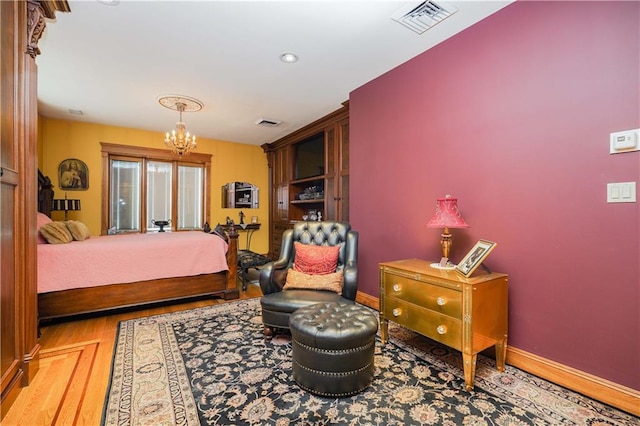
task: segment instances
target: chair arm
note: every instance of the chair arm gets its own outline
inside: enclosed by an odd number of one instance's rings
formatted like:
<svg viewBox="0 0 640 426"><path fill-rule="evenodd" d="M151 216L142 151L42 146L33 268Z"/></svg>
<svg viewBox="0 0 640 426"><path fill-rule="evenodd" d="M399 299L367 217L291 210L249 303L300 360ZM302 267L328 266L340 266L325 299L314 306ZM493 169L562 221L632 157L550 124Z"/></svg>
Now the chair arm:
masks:
<svg viewBox="0 0 640 426"><path fill-rule="evenodd" d="M288 261L281 259L277 261L271 262L263 266L260 273L259 280L260 286L263 294L268 294L281 291L284 286L288 269Z"/></svg>
<svg viewBox="0 0 640 426"><path fill-rule="evenodd" d="M346 298L351 300L355 300L357 292L358 284L358 272L357 263L353 261L349 261L344 267L343 272L344 276L343 278L344 282L343 287L342 296Z"/></svg>

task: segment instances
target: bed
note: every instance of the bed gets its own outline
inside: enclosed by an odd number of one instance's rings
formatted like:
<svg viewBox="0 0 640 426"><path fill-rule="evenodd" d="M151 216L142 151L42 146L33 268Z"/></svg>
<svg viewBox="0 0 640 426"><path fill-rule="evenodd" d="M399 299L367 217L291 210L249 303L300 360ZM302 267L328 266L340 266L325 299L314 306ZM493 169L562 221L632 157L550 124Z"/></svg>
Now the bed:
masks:
<svg viewBox="0 0 640 426"><path fill-rule="evenodd" d="M83 241L76 241L66 244L38 244L38 314L41 322L57 318L197 297L214 296L230 299L240 297L237 285L237 233L233 230L226 235L226 241L214 234L197 231L126 235L92 236ZM38 206L39 212L39 230L42 216L50 217L53 194L49 179L40 174Z"/></svg>

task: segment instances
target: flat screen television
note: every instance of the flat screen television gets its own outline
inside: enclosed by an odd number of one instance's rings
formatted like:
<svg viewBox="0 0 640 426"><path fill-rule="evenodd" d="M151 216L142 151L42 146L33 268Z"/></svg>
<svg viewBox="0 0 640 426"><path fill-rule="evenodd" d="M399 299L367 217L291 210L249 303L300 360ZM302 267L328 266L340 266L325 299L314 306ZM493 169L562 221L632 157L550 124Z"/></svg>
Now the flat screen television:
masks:
<svg viewBox="0 0 640 426"><path fill-rule="evenodd" d="M295 175L294 179L298 180L324 175L325 171L325 153L324 132L320 133L298 143L294 146L295 154Z"/></svg>

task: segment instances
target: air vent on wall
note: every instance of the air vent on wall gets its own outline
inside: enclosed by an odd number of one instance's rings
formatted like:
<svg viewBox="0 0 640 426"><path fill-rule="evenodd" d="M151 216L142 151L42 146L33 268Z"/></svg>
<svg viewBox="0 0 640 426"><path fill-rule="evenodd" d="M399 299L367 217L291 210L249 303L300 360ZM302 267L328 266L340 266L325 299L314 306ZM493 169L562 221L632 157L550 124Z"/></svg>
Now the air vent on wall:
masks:
<svg viewBox="0 0 640 426"><path fill-rule="evenodd" d="M431 1L416 3L409 3L392 15L392 19L400 23L415 32L421 34L427 30L458 11L452 4L441 0L437 3Z"/></svg>
<svg viewBox="0 0 640 426"><path fill-rule="evenodd" d="M282 123L282 121L270 119L262 118L260 118L254 123L259 126L271 127L275 127Z"/></svg>

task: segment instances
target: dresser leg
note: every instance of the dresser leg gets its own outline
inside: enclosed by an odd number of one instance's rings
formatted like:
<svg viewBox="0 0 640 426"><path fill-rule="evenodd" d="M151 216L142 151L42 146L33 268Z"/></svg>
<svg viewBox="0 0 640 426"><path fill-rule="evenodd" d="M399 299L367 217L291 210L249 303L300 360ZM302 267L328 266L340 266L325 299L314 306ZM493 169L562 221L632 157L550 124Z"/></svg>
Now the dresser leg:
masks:
<svg viewBox="0 0 640 426"><path fill-rule="evenodd" d="M388 337L388 320L384 319L381 315L380 317L380 329L381 341L382 345L385 345L387 341Z"/></svg>
<svg viewBox="0 0 640 426"><path fill-rule="evenodd" d="M498 371L502 372L504 371L506 356L507 344L507 340L506 336L502 341L498 341L495 346L496 362L496 367Z"/></svg>
<svg viewBox="0 0 640 426"><path fill-rule="evenodd" d="M473 388L474 384L475 371L476 367L477 354L467 354L463 353L463 364L465 383L465 389L470 392Z"/></svg>

